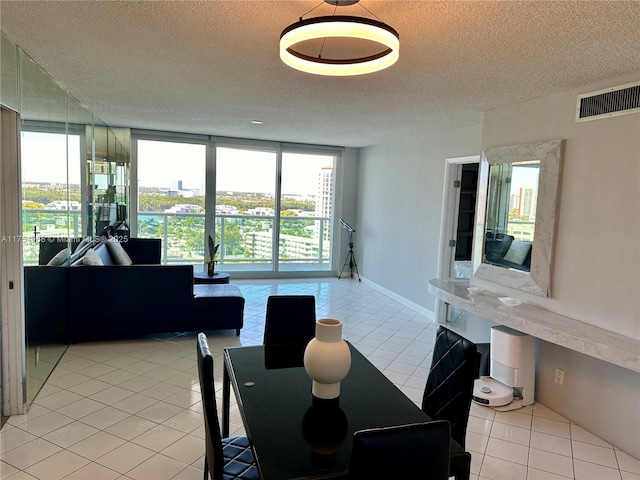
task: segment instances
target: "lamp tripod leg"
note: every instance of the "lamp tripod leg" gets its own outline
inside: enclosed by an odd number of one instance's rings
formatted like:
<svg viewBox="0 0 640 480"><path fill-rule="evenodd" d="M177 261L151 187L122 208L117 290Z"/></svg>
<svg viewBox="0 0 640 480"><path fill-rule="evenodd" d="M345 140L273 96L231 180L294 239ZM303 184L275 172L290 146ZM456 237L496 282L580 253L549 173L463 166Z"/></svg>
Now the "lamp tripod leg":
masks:
<svg viewBox="0 0 640 480"><path fill-rule="evenodd" d="M353 278L353 273L354 268L358 277L358 281L361 282L361 279L359 274L355 257L354 253L352 248L350 248L338 278L340 279L348 263L350 270L350 277Z"/></svg>
<svg viewBox="0 0 640 480"><path fill-rule="evenodd" d="M356 273L358 277L358 281L361 282L361 279L358 270L357 264L355 258L355 254L354 256L352 249L350 252L350 256L352 261L350 262L351 278L353 278L353 269L355 268Z"/></svg>
<svg viewBox="0 0 640 480"><path fill-rule="evenodd" d="M358 277L358 281L361 282L361 278L359 274L357 263L355 261L355 256L354 259L354 265L356 273Z"/></svg>
<svg viewBox="0 0 640 480"><path fill-rule="evenodd" d="M340 273L338 277L338 279L340 279L344 271L344 270L349 262L350 257L349 253L346 258Z"/></svg>

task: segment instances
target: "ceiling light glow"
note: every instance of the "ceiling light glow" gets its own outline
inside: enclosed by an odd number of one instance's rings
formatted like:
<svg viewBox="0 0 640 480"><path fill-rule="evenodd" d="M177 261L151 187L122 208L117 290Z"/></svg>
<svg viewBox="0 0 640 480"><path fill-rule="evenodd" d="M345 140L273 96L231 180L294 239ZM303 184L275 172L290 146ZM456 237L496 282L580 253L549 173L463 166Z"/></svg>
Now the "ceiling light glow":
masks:
<svg viewBox="0 0 640 480"><path fill-rule="evenodd" d="M393 65L399 59L399 35L393 28L379 21L367 18L348 16L323 16L300 21L286 27L281 34L280 43L280 58L287 65L298 70L313 74L335 76L348 76L365 74L380 71ZM304 41L338 37L365 40L376 43L386 48L379 53L364 57L344 59L335 59L309 56L295 50L296 45Z"/></svg>

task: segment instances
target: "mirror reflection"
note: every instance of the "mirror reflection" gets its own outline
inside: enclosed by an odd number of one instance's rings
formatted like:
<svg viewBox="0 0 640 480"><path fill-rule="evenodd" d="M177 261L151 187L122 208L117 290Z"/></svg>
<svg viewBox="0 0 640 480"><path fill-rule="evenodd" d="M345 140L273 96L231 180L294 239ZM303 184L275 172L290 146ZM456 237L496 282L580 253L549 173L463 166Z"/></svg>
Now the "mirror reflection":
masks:
<svg viewBox="0 0 640 480"><path fill-rule="evenodd" d="M563 139L488 148L483 153L480 170L473 253L473 277L532 294L548 297L551 293L551 279L560 175L564 143Z"/></svg>
<svg viewBox="0 0 640 480"><path fill-rule="evenodd" d="M540 168L540 160L507 163L498 163L490 166L486 218L484 257L483 262L489 264L529 272L531 268L531 257L535 231L537 198L538 194L538 183Z"/></svg>
<svg viewBox="0 0 640 480"><path fill-rule="evenodd" d="M20 50L19 56L20 66L21 144L22 211L24 276L26 359L26 402L30 405L66 349L66 295L63 269L38 265L45 254L51 253L51 257L62 251L59 261L64 262L68 256L68 238L78 217L73 215L72 205L79 205L79 185L76 192L70 189L70 183L79 182L70 177L70 164L80 165L79 137L68 133L69 97L36 63ZM77 106L71 102L71 109L74 113Z"/></svg>

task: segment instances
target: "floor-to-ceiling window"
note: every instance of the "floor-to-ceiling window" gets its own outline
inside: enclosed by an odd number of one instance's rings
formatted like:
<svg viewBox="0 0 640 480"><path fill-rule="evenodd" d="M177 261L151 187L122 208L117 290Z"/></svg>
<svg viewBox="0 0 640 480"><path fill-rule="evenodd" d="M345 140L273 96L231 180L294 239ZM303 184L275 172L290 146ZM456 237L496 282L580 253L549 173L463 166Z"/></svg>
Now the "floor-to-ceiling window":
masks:
<svg viewBox="0 0 640 480"><path fill-rule="evenodd" d="M334 176L335 154L318 154L283 151L282 158L280 200L279 256L279 271L301 270L330 270L332 227L332 217L334 209Z"/></svg>
<svg viewBox="0 0 640 480"><path fill-rule="evenodd" d="M161 238L163 247L163 263L190 263L204 269L204 260L208 255L207 238L210 234L219 247L216 257L219 270L239 273L308 272L332 270L332 237L335 196L335 166L340 153L339 149L321 149L310 146L289 146L273 142L220 140L215 138L136 131L133 135L135 153L135 185L137 189L137 207L136 230L138 236Z"/></svg>
<svg viewBox="0 0 640 480"><path fill-rule="evenodd" d="M206 174L206 145L197 144L137 139L137 188L138 200L137 233L139 237L161 238L163 250L162 257L164 263L183 263L202 264L204 259Z"/></svg>
<svg viewBox="0 0 640 480"><path fill-rule="evenodd" d="M276 190L277 152L273 150L262 150L218 146L216 150L215 171L216 194L215 207L215 219L216 243L220 243L219 258L221 268L228 270L272 271L274 267L274 247L276 236L274 229L276 214Z"/></svg>

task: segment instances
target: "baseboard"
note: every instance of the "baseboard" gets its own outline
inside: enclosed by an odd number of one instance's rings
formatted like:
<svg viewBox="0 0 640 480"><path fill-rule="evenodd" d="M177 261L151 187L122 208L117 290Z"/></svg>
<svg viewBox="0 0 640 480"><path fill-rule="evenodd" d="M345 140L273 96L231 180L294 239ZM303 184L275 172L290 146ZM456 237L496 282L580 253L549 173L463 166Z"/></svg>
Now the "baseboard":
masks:
<svg viewBox="0 0 640 480"><path fill-rule="evenodd" d="M407 299L384 287L361 276L362 283L363 283L377 291L382 293L408 308L426 317L430 320L435 321L435 312Z"/></svg>

